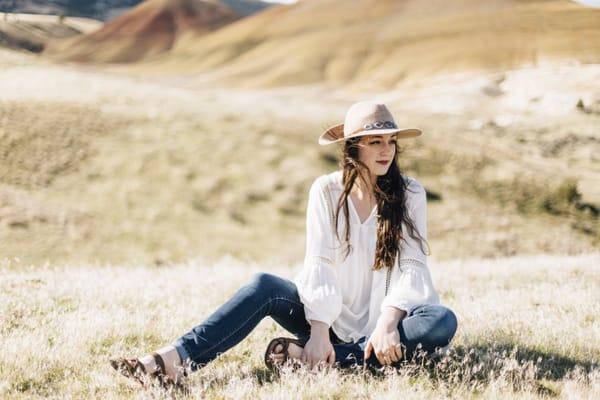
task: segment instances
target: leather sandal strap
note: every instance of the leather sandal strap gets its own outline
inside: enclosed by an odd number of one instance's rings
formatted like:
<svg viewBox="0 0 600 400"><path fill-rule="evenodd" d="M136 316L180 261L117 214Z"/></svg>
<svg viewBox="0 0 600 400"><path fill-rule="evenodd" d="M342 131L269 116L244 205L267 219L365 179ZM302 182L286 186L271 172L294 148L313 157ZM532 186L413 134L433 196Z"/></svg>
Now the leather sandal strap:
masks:
<svg viewBox="0 0 600 400"><path fill-rule="evenodd" d="M156 352L154 352L150 355L152 355L155 361L155 362L160 369L162 374L165 375L166 375L166 367L163 358Z"/></svg>
<svg viewBox="0 0 600 400"><path fill-rule="evenodd" d="M285 363L289 358L289 344L293 343L301 347L305 347L305 342L301 340L293 338L283 337L279 337L272 340L267 347L265 354L265 363L270 369L273 365L273 364L269 357L272 352L273 354L277 345L282 345L282 349L280 353L283 357L282 363Z"/></svg>
<svg viewBox="0 0 600 400"><path fill-rule="evenodd" d="M275 349L278 345L282 345L282 350L280 354L283 354L284 360L285 362L286 358L287 344L285 338L281 337L280 337L273 339L269 344L265 353L265 362L268 366L272 366L272 360L270 360L270 354L274 353Z"/></svg>
<svg viewBox="0 0 600 400"><path fill-rule="evenodd" d="M281 353L283 354L283 362L285 362L288 360L289 356L288 349L289 345L289 341L287 339L283 338L282 338L280 343L281 343L283 348Z"/></svg>
<svg viewBox="0 0 600 400"><path fill-rule="evenodd" d="M136 358L134 361L135 361L135 365L133 369L135 370L137 368L141 369L143 373L147 373L146 369L144 365L140 360Z"/></svg>

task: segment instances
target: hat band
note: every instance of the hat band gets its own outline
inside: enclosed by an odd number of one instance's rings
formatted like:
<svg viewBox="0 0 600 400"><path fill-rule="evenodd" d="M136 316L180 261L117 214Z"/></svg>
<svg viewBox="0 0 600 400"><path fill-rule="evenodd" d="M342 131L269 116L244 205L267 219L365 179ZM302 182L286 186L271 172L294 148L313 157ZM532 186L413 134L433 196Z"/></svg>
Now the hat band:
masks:
<svg viewBox="0 0 600 400"><path fill-rule="evenodd" d="M377 129L393 129L397 128L397 126L394 121L391 121L388 120L384 121L376 121L372 123L368 123L363 125L362 127L357 129L353 131L345 137L349 137L359 132Z"/></svg>

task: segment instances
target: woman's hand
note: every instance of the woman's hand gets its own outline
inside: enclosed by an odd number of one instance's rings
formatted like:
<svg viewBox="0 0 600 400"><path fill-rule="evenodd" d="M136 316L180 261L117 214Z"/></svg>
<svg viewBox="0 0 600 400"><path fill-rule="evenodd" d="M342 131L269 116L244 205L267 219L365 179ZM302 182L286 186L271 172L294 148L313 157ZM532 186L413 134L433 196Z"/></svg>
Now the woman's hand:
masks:
<svg viewBox="0 0 600 400"><path fill-rule="evenodd" d="M309 367L310 371L321 362L327 365L332 365L335 361L335 352L333 346L330 341L328 327L325 323L312 320L311 336L305 345L301 357L301 362Z"/></svg>
<svg viewBox="0 0 600 400"><path fill-rule="evenodd" d="M365 346L364 353L364 358L365 362L370 357L373 352L381 365L388 365L401 360L403 357L402 345L400 341L400 335L397 327L400 320L406 316L406 312L389 306L387 311L381 315L374 330Z"/></svg>

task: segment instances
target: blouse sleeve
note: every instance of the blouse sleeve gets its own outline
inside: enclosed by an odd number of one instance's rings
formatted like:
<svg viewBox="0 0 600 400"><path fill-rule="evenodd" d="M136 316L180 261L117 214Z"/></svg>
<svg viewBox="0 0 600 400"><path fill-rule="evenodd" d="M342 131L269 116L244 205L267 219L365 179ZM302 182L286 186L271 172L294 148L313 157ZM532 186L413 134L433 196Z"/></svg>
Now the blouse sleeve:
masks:
<svg viewBox="0 0 600 400"><path fill-rule="evenodd" d="M311 320L316 320L324 322L330 326L340 314L342 310L342 299L341 288L338 281L335 266L334 233L333 233L321 183L318 178L313 183L310 189L306 214L306 250L303 268L294 280L297 286L300 299L304 305L305 315L309 325Z"/></svg>
<svg viewBox="0 0 600 400"><path fill-rule="evenodd" d="M403 225L402 229L405 240L401 240L400 257L398 261L400 275L395 282L391 283L388 294L384 299L381 306L381 313L389 305L406 311L408 316L418 306L424 304L439 304L439 297L433 285L427 265L427 258L418 241L409 236L407 228ZM422 237L427 239L427 212L426 193L422 185L413 179L409 188L415 193L408 193L410 201L407 209L415 227ZM423 242L423 249L427 249L427 244Z"/></svg>

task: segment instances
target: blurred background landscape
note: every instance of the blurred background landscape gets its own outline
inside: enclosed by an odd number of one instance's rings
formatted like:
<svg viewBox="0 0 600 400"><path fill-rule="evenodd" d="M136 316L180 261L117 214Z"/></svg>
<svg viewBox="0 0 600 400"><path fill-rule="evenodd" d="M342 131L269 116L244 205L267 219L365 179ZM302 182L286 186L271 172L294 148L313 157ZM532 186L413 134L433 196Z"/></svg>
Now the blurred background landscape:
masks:
<svg viewBox="0 0 600 400"><path fill-rule="evenodd" d="M424 136L401 142L400 167L422 182L429 193L429 239L436 259L479 256L487 258L540 252L575 253L598 248L600 241L600 9L569 1L356 1L326 0L279 4L243 0L51 1L2 1L0 8L0 68L0 255L27 263L53 262L130 261L165 263L200 257L213 260L227 253L246 260L298 261L303 253L305 207L308 188L315 176L337 169L339 147L322 148L315 142L322 129L342 121L349 104L368 97L388 103L399 124L422 127Z"/></svg>
<svg viewBox="0 0 600 400"><path fill-rule="evenodd" d="M327 127L342 122L350 104L367 98L386 102L400 126L420 126L423 136L401 141L400 170L424 184L428 197L429 268L442 302L456 313L460 325L448 356L434 366L407 365L397 374L371 378L334 371L327 375L285 374L281 380L266 369L262 358L269 339L290 333L268 318L245 341L191 377L191 398L392 398L529 399L533 398L600 399L600 0L301 0L287 4L247 0L0 0L0 293L0 398L165 398L154 388L143 390L114 373L107 360L112 356L139 356L168 343L202 320L259 270L290 278L301 267L305 249L305 213L309 186L317 176L337 170L341 147L317 145L317 137Z"/></svg>

